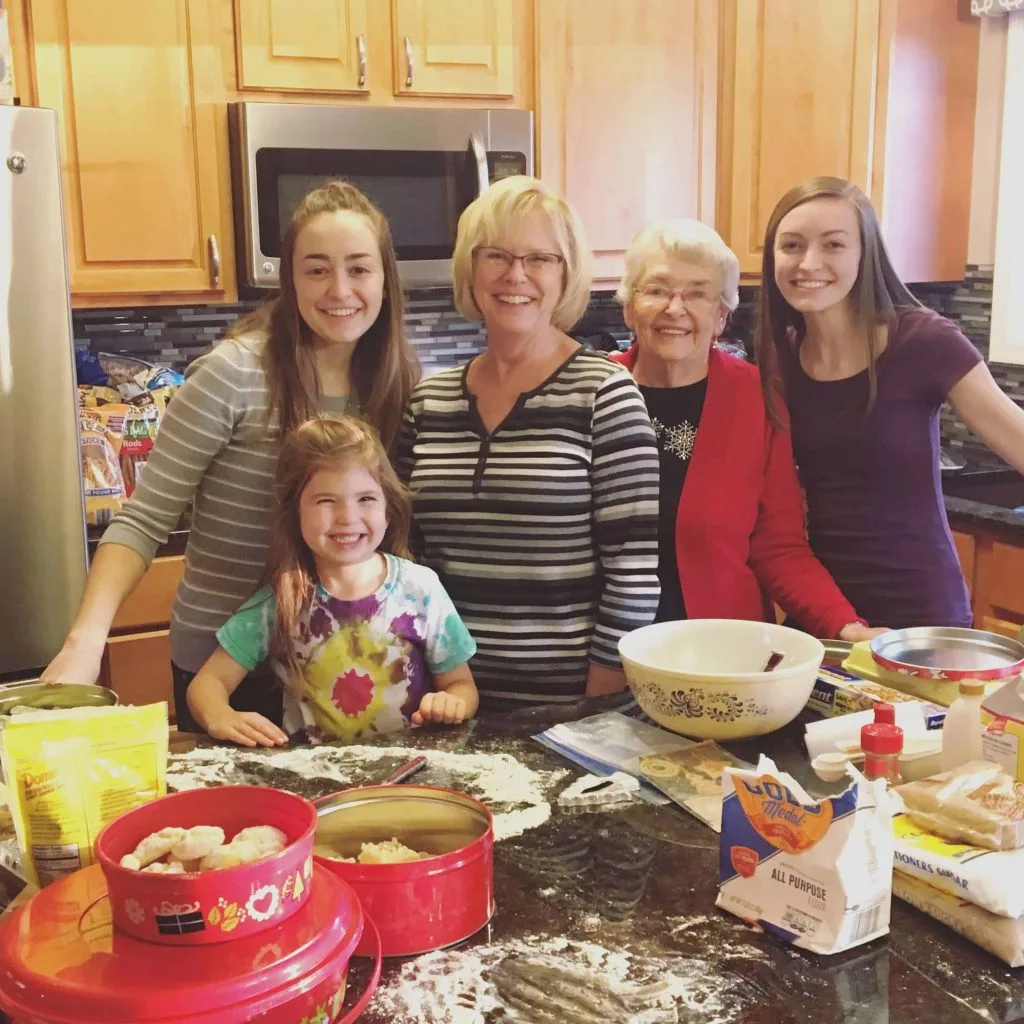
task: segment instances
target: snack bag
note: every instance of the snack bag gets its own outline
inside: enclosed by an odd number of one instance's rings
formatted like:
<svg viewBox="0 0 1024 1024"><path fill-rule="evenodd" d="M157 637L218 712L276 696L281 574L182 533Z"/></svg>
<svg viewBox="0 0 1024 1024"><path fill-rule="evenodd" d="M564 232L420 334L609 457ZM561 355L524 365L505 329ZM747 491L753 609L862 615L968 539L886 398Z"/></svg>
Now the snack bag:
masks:
<svg viewBox="0 0 1024 1024"><path fill-rule="evenodd" d="M125 811L165 794L168 739L167 704L163 702L144 706L77 708L12 718L2 733L4 774L12 794L12 814L30 882L42 885L93 863L95 839L105 825Z"/></svg>
<svg viewBox="0 0 1024 1024"><path fill-rule="evenodd" d="M148 393L130 401L124 423L124 432L120 452L120 465L124 483L126 497L131 497L137 485L139 477L147 462L159 428L160 410L153 398Z"/></svg>
<svg viewBox="0 0 1024 1024"><path fill-rule="evenodd" d="M119 403L80 411L80 443L86 517L88 525L102 525L110 521L120 509L126 496L124 480L120 462L120 452L127 406Z"/></svg>
<svg viewBox="0 0 1024 1024"><path fill-rule="evenodd" d="M850 767L851 786L838 796L815 801L788 774L779 772L774 763L762 755L756 769L725 768L723 780L724 797L720 854L720 886L716 905L794 945L821 954L837 953L882 936L889 931L893 845L891 813L883 779L870 782Z"/></svg>

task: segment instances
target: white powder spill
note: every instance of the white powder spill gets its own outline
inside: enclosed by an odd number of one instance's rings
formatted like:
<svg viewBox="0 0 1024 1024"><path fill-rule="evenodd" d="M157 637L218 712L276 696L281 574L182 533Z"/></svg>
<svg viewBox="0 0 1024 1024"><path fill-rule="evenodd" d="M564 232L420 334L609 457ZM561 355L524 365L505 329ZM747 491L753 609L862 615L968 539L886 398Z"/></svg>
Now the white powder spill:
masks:
<svg viewBox="0 0 1024 1024"><path fill-rule="evenodd" d="M636 1022L677 1020L680 1014L689 1021L697 1013L703 1024L730 1024L740 1019L745 1009L733 987L733 980L718 974L710 961L669 956L644 956L624 951L613 951L593 943L558 938L528 937L493 945L431 953L406 963L398 976L378 990L368 1009L371 1016L396 1024L484 1024L489 1020L517 1020L516 1011L506 1006L490 976L493 968L510 956L544 957L546 963L574 972L587 971L613 988L662 982L668 983L651 1010L636 1015Z"/></svg>
<svg viewBox="0 0 1024 1024"><path fill-rule="evenodd" d="M567 770L538 771L527 767L507 753L458 753L425 749L352 745L341 747L308 747L258 753L229 748L198 748L185 754L170 757L166 781L177 790L250 781L261 767L285 770L307 778L330 779L343 789L388 774L384 768L375 773L374 764L386 761L391 768L396 757L405 760L422 754L428 759L424 774L433 768L447 777L445 784L487 803L493 814L495 840L507 839L544 824L552 814L547 796L558 781L568 774Z"/></svg>

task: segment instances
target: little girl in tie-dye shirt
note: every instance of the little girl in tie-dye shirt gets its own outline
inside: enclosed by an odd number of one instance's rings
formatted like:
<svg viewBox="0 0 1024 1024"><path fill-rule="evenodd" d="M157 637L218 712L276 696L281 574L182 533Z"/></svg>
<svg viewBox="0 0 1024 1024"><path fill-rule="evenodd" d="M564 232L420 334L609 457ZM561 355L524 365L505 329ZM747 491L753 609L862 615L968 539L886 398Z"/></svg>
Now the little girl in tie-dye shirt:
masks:
<svg viewBox="0 0 1024 1024"><path fill-rule="evenodd" d="M187 700L195 719L211 736L250 746L279 744L303 729L311 739L344 738L398 730L409 724L458 723L475 713L479 698L467 663L477 648L434 571L404 559L411 516L409 499L371 428L351 417L307 421L284 444L276 475L277 505L270 546L269 582L217 631L219 647L189 686ZM268 656L285 686L285 732L257 713L235 711L228 700L242 679Z"/></svg>

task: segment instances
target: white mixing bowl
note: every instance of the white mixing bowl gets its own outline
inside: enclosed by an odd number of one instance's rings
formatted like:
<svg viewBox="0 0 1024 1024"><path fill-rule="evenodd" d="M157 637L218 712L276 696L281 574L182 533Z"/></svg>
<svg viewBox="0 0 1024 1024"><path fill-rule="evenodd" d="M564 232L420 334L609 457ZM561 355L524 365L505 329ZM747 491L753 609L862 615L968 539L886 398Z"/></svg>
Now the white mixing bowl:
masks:
<svg viewBox="0 0 1024 1024"><path fill-rule="evenodd" d="M808 634L776 624L741 620L697 619L648 625L623 636L618 646L627 680L637 701L646 714L666 728L693 738L723 740L758 736L774 731L791 722L807 704L825 652L821 642ZM785 655L773 672L762 671L773 650Z"/></svg>

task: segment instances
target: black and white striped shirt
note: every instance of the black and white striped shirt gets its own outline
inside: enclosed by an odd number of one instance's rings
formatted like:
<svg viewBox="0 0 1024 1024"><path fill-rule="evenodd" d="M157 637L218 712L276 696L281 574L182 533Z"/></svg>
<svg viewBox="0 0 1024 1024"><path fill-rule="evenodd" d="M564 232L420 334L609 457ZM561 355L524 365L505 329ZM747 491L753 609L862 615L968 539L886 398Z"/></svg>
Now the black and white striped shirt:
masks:
<svg viewBox="0 0 1024 1024"><path fill-rule="evenodd" d="M505 420L488 436L466 385L468 365L431 376L416 388L406 415L398 457L399 471L413 491L415 520L423 561L437 571L479 648L470 665L483 697L535 702L571 702L583 694L590 661L618 668L617 643L622 634L651 622L658 605L658 452L643 398L627 370L581 347L539 387L522 395Z"/></svg>

